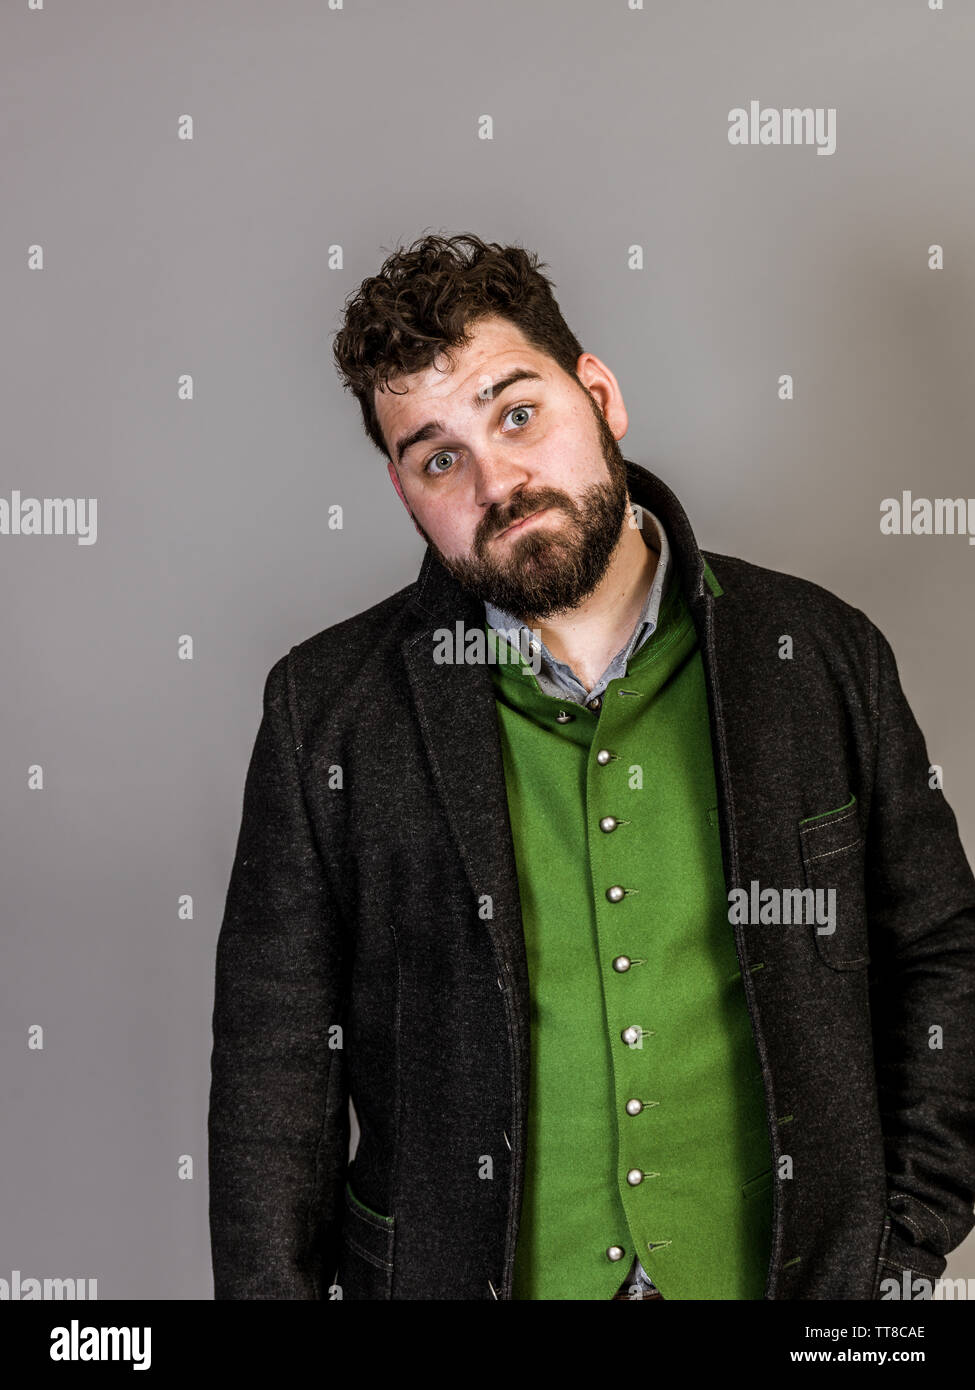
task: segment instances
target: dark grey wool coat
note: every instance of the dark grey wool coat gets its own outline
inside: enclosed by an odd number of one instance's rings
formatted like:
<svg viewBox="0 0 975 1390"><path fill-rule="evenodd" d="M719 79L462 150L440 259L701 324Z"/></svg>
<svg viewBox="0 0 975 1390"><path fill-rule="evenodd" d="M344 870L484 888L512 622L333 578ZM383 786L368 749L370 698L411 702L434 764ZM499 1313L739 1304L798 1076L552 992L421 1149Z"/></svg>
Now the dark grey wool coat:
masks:
<svg viewBox="0 0 975 1390"><path fill-rule="evenodd" d="M463 592L428 550L415 584L295 646L269 672L217 952L209 1128L210 1227L217 1299L331 1299L407 1299L510 1299L525 1163L530 1037L529 984L493 687L485 666L434 663L435 629L482 626L484 605ZM881 1278L909 1269L935 1279L975 1221L975 882L942 790L930 786L927 746L903 694L890 644L863 613L814 583L699 548L680 502L656 476L628 462L630 495L663 521L699 636L707 687L726 886L837 889L837 929L824 935L813 925L732 925L764 1084L775 1174L768 1300L878 1298ZM350 1094L362 1132L353 1166L348 1165ZM793 638L792 659L779 656L782 635ZM707 583L706 559L722 593Z"/></svg>

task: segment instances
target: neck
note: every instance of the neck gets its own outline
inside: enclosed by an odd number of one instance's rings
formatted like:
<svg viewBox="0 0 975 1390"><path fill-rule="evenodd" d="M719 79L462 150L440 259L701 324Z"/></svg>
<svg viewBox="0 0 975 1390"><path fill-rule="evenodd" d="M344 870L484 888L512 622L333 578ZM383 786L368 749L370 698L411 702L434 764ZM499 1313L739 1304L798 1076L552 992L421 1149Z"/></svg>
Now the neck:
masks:
<svg viewBox="0 0 975 1390"><path fill-rule="evenodd" d="M647 545L639 528L629 525L629 509L622 528L621 537L601 582L589 597L572 612L546 620L534 620L530 625L538 630L546 646L555 658L568 664L587 690L591 689L608 664L629 638L644 607L657 567L658 553Z"/></svg>

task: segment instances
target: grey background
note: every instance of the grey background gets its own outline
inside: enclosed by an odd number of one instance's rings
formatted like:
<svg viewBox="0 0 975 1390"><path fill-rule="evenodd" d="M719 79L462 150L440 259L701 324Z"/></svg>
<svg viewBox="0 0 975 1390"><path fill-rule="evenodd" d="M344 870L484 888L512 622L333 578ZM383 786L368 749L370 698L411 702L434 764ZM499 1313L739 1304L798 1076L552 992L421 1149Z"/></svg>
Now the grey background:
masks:
<svg viewBox="0 0 975 1390"><path fill-rule="evenodd" d="M888 636L971 859L975 844L975 750L971 736L975 551L961 536L882 537L878 505L886 495L967 496L973 489L973 6L953 0L935 14L920 0L628 3L574 0L351 0L336 12L316 0L48 0L41 12L4 0L0 14L4 463L0 494L98 497L98 539L0 536L2 919L0 1276L97 1278L99 1298L211 1298L206 1191L206 1116L214 954L266 671L292 645L412 581L423 549L332 367L331 344L345 298L391 249L428 231L465 232L538 250L572 329L618 376L631 417L622 450L673 485L703 546L816 580L866 612ZM766 106L836 107L836 149L730 146L727 113L754 98ZM975 1276L975 1241L968 1239L945 1273ZM194 402L177 400L177 376L194 374ZM778 401L777 378L793 373L797 399ZM44 764L44 791L26 789L29 764ZM945 270L927 269L929 244L945 245ZM177 660L177 638L192 633L195 660ZM27 1051L27 1028L44 1026L44 1051ZM194 920L177 920L180 894L194 895ZM330 504L344 506L344 530L325 527ZM31 244L44 246L44 271L26 269ZM175 138L180 115L194 116L194 140ZM494 141L476 138L480 115L494 117ZM644 247L645 269L626 268L632 244ZM177 1177L182 1154L193 1156L193 1180ZM342 247L345 268L329 269L329 247Z"/></svg>

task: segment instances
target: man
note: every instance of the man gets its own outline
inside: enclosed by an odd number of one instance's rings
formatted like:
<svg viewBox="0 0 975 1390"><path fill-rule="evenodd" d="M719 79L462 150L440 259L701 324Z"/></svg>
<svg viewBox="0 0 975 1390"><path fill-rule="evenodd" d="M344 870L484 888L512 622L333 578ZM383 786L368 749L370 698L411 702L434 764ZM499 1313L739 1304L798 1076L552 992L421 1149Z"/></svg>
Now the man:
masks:
<svg viewBox="0 0 975 1390"><path fill-rule="evenodd" d="M431 236L393 255L348 304L335 358L427 550L417 582L292 648L269 672L217 954L210 1120L211 1231L218 1299L874 1299L906 1270L934 1279L973 1224L975 1113L975 883L886 640L865 615L815 584L699 548L683 508L663 482L619 453L628 418L616 377L569 332L537 262L521 249ZM348 1163L350 1097L361 1132Z"/></svg>

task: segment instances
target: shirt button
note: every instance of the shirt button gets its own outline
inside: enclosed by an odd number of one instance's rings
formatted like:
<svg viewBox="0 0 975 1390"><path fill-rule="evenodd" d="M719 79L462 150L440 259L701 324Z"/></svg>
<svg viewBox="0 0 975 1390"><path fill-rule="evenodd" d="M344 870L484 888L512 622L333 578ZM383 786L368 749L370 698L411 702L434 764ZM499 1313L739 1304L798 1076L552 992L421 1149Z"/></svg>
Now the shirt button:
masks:
<svg viewBox="0 0 975 1390"><path fill-rule="evenodd" d="M636 1043L639 1039L641 1035L641 1030L639 1026L635 1025L631 1025L621 1031L621 1038L626 1044L631 1045Z"/></svg>
<svg viewBox="0 0 975 1390"><path fill-rule="evenodd" d="M597 764L604 766L612 759L613 755L607 749L602 749L597 752L596 758Z"/></svg>
<svg viewBox="0 0 975 1390"><path fill-rule="evenodd" d="M606 1252L607 1258L612 1262L616 1262L623 1258L625 1253L623 1248L617 1245L611 1245Z"/></svg>
<svg viewBox="0 0 975 1390"><path fill-rule="evenodd" d="M616 829L619 823L615 817L611 816L607 816L600 819L599 825L600 830L606 834Z"/></svg>
<svg viewBox="0 0 975 1390"><path fill-rule="evenodd" d="M601 706L602 702L601 698L597 696L592 699L589 703L589 708L593 710L598 710Z"/></svg>
<svg viewBox="0 0 975 1390"><path fill-rule="evenodd" d="M630 969L631 965L631 960L623 954L614 959L612 963L614 971L618 973L624 973Z"/></svg>
<svg viewBox="0 0 975 1390"><path fill-rule="evenodd" d="M619 885L614 885L607 889L605 895L608 900L613 903L617 903L623 899L625 895L625 889Z"/></svg>
<svg viewBox="0 0 975 1390"><path fill-rule="evenodd" d="M572 721L574 717L572 714L564 710L561 710L557 713L556 718L557 722L564 724Z"/></svg>
<svg viewBox="0 0 975 1390"><path fill-rule="evenodd" d="M635 1116L642 1112L643 1106L643 1102L635 1097L626 1102L625 1108L628 1115Z"/></svg>
<svg viewBox="0 0 975 1390"><path fill-rule="evenodd" d="M641 1170L631 1169L626 1173L626 1180L629 1185L634 1187L640 1185L643 1181L644 1175Z"/></svg>

